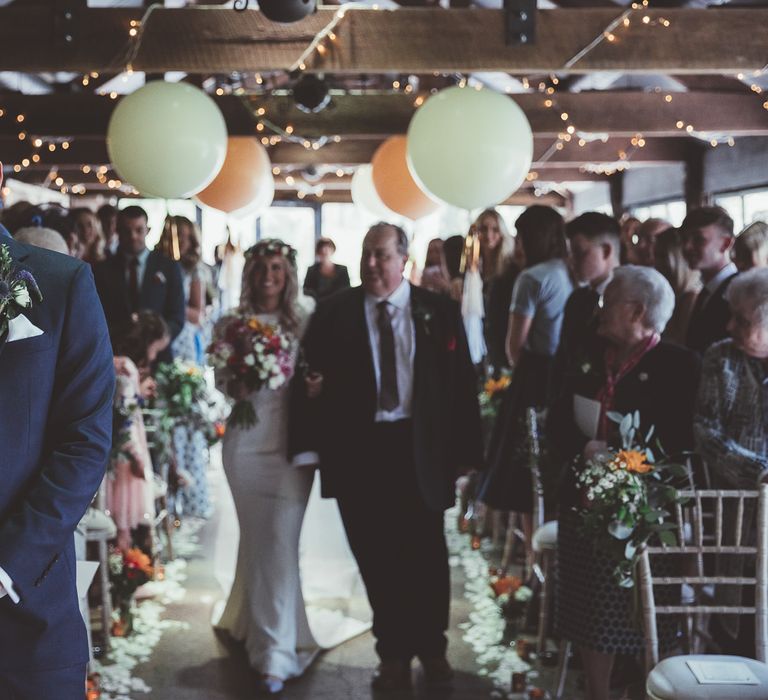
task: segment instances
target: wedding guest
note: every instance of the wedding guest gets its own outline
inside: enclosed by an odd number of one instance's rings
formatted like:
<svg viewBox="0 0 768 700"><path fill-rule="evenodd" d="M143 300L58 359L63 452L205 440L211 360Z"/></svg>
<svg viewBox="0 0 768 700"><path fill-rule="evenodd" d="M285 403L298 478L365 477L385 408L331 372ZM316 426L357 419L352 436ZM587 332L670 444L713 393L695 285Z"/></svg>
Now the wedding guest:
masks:
<svg viewBox="0 0 768 700"><path fill-rule="evenodd" d="M450 294L451 286L451 279L447 267L443 247L443 240L439 238L434 238L429 243L427 249L424 267L421 277L421 286L431 291L442 294Z"/></svg>
<svg viewBox="0 0 768 700"><path fill-rule="evenodd" d="M332 257L336 250L336 246L331 238L319 238L315 246L315 257L316 261L306 272L303 288L305 294L318 300L322 299L350 286L349 274L346 267L333 262Z"/></svg>
<svg viewBox="0 0 768 700"><path fill-rule="evenodd" d="M764 395L764 386L768 379L768 269L758 268L738 276L729 286L726 296L731 312L728 328L731 338L712 345L705 354L695 424L697 448L710 468L710 477L726 488L752 489L768 472L768 434L767 430L768 404Z"/></svg>
<svg viewBox="0 0 768 700"><path fill-rule="evenodd" d="M118 228L120 243L117 254L94 265L94 275L99 296L110 328L116 328L126 324L133 313L144 310L153 311L160 314L167 323L172 340L178 336L184 325L185 311L184 292L180 265L157 252L150 252L146 247L146 237L149 231L147 213L139 206L130 206L120 211L118 218ZM171 353L167 348L159 357L164 360L171 360Z"/></svg>
<svg viewBox="0 0 768 700"><path fill-rule="evenodd" d="M78 207L70 210L70 214L73 220L79 243L79 258L92 265L105 259L105 240L98 217L93 211L85 207Z"/></svg>
<svg viewBox="0 0 768 700"><path fill-rule="evenodd" d="M768 224L761 221L756 221L745 228L735 239L732 251L732 259L740 273L756 267L768 267Z"/></svg>
<svg viewBox="0 0 768 700"><path fill-rule="evenodd" d="M621 222L620 241L621 248L620 255L620 260L621 264L634 264L634 261L631 257L630 252L636 244L637 240L637 230L641 223L640 220L635 217L625 215Z"/></svg>
<svg viewBox="0 0 768 700"><path fill-rule="evenodd" d="M628 250L628 262L632 264L654 267L654 246L656 238L660 233L672 227L667 221L657 218L651 218L646 220L638 227L633 240L636 238L636 243Z"/></svg>
<svg viewBox="0 0 768 700"><path fill-rule="evenodd" d="M566 224L566 235L569 241L569 260L575 281L581 285L571 293L566 302L556 360L556 367L552 390L556 391L566 366L583 352L587 343L591 341L596 331L597 312L601 298L612 278L613 272L619 265L620 245L620 227L615 218L598 212L586 212Z"/></svg>
<svg viewBox="0 0 768 700"><path fill-rule="evenodd" d="M208 270L202 261L201 238L197 225L185 216L169 216L165 220L162 234L154 250L165 256L168 260L177 261L180 266L185 302L185 321L181 331L174 339L172 345L173 356L202 366L204 362L204 343L202 327L205 320L205 296L208 283Z"/></svg>
<svg viewBox="0 0 768 700"><path fill-rule="evenodd" d="M450 595L448 558L443 526L445 509L454 504L455 482L459 469L476 466L482 453L476 379L470 359L459 308L450 299L410 285L403 275L408 255L408 238L400 227L384 223L373 226L364 237L361 265L362 286L341 292L319 307L305 336L304 351L308 367L322 378L319 394L313 399L298 391L295 397L291 454L317 450L324 496L336 497L352 550L359 565L374 615L373 628L380 665L371 682L375 690L403 690L411 685L411 663L414 656L421 661L427 686L450 685L452 670L446 656Z"/></svg>
<svg viewBox="0 0 768 700"><path fill-rule="evenodd" d="M115 255L119 244L119 238L117 230L117 222L119 210L114 206L110 204L103 204L97 211L97 215L100 222L105 242L105 252L107 256Z"/></svg>
<svg viewBox="0 0 768 700"><path fill-rule="evenodd" d="M509 306L515 282L522 268L515 261L515 251L522 248L511 235L503 218L495 209L487 209L480 214L475 223L480 239L481 270L483 282L483 296L485 311L483 327L486 347L486 359L491 371L496 371L509 367L506 355L506 340L509 318Z"/></svg>
<svg viewBox="0 0 768 700"><path fill-rule="evenodd" d="M66 255L70 254L67 244L63 237L56 231L52 229L41 227L23 227L14 233L14 239L19 242L43 248Z"/></svg>
<svg viewBox="0 0 768 700"><path fill-rule="evenodd" d="M697 449L708 469L713 488L753 490L768 477L768 403L764 389L768 381L768 268L756 268L740 275L732 282L725 294L732 310L728 328L731 338L715 343L705 353L694 422ZM728 615L717 618L714 629L717 640L724 648L724 653L754 655L754 618ZM754 546L756 538L755 504L747 499L741 519L735 510L724 513L724 544L734 544L737 528L744 534L743 544ZM731 556L718 558L716 565L716 575L737 577L754 576L754 560ZM737 586L716 587L718 604L751 606L755 601L748 597L754 592Z"/></svg>
<svg viewBox="0 0 768 700"><path fill-rule="evenodd" d="M240 540L234 584L217 627L244 643L250 664L259 675L259 691L268 694L278 694L287 679L301 675L319 650L308 626L299 573L299 535L313 480L313 470L286 461L289 387L250 392L241 381L224 370L217 370L217 385L235 400L246 399L253 403L258 420L251 428L228 427L223 444L224 468L235 504L240 530ZM308 321L308 308L300 301L295 250L278 239L261 240L246 253L239 313L254 314L260 322L276 326L290 339L291 361L295 366L299 342ZM214 339L221 337L229 319L225 316L215 330Z"/></svg>
<svg viewBox="0 0 768 700"><path fill-rule="evenodd" d="M730 316L729 306L725 298L726 290L739 271L729 257L734 242L733 221L726 211L719 207L704 207L693 211L687 215L682 225L683 253L691 269L699 271L703 287L692 309L686 334L686 345L701 354L713 343L727 336L727 326Z"/></svg>
<svg viewBox="0 0 768 700"><path fill-rule="evenodd" d="M171 349L173 357L198 366L203 366L205 343L203 329L205 314L205 293L208 271L201 259L201 244L200 235L196 225L187 217L170 215L166 218L162 234L154 250L170 260L178 260L181 270L186 307L186 318L181 331L172 342ZM178 490L176 507L179 513L187 516L209 518L212 511L207 472L209 460L208 441L204 430L192 421L176 425L173 430L173 448L177 470L190 477L185 485Z"/></svg>
<svg viewBox="0 0 768 700"><path fill-rule="evenodd" d="M454 235L447 238L443 241L443 254L445 261L447 272L450 279L450 297L459 303L462 297L463 287L462 257L465 243L462 235Z"/></svg>
<svg viewBox="0 0 768 700"><path fill-rule="evenodd" d="M666 452L674 458L693 447L692 423L694 397L698 380L698 359L691 351L659 340L674 307L674 294L668 282L653 268L630 265L616 268L604 295L597 331L601 341L570 366L561 391L549 412L547 427L549 449L559 454L567 467L561 485L558 536L558 569L556 622L560 635L576 644L583 660L589 700L608 700L611 671L616 654L637 654L644 649L644 636L633 614L633 590L620 587L613 576L618 561L595 547L594 539L584 534L576 508L582 504L577 475L585 466L585 462L608 444L617 446L617 428L606 416L612 411L624 414L639 411L643 436L654 425L656 436ZM575 413L575 397L582 397L594 411L593 425L586 410ZM660 625L662 643L673 631Z"/></svg>
<svg viewBox="0 0 768 700"><path fill-rule="evenodd" d="M144 400L150 397L154 390L154 381L150 378L141 379L139 367L146 369L153 364L157 356L170 342L167 325L160 316L152 312L142 312L132 317L126 326L116 331L113 342L115 355L114 364L117 380L114 401L113 422L113 445L110 460L110 477L107 481L107 507L117 527L119 547L124 550L142 542L147 534L138 534L138 527L151 528L155 515L153 469L141 407Z"/></svg>
<svg viewBox="0 0 768 700"><path fill-rule="evenodd" d="M531 527L532 492L525 418L527 407L544 407L548 399L555 354L557 350L565 305L573 289L573 283L566 259L567 249L563 218L551 207L534 205L524 211L515 223L529 267L522 271L515 282L510 309L507 337L507 356L514 373L492 432L487 452L487 470L479 495L480 500L495 509L522 512L527 540L530 546Z"/></svg>
<svg viewBox="0 0 768 700"><path fill-rule="evenodd" d="M669 228L656 236L654 252L654 266L669 282L675 295L675 306L674 311L662 335L663 339L681 345L685 345L686 332L689 325L689 320L697 297L701 289L699 275L696 271L691 269L683 253L683 244L680 229Z"/></svg>

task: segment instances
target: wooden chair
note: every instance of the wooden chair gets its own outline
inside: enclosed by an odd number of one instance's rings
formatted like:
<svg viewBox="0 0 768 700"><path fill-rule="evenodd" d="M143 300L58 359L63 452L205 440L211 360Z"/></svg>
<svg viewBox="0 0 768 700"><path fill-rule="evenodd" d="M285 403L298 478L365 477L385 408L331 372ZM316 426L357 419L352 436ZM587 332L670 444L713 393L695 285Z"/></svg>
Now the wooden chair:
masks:
<svg viewBox="0 0 768 700"><path fill-rule="evenodd" d="M682 490L679 495L689 500L690 505L677 505L674 514L679 545L647 547L642 553L639 564L639 582L645 629L647 679L646 692L649 700L768 699L768 566L768 485L762 484L756 491L700 490ZM690 619L693 615L712 614L754 615L757 660L735 656L690 654L670 657L659 662L659 642L656 619L657 615L675 615ZM695 588L713 585L717 588L736 585L755 588L755 605L749 606L701 603L694 598L692 602L675 605L655 605L654 586L675 586L680 588L684 583ZM718 664L722 670L750 670L757 684L700 684L688 662ZM704 567L706 554L722 557L756 557L756 576L707 576ZM657 558L667 555L693 555L697 565L694 574L678 576L653 576L650 556ZM746 508L756 507L757 545L744 544L743 519ZM724 544L723 534L724 512L736 508L734 544ZM710 522L713 532L706 532L705 527ZM714 513L714 518L705 518L706 513Z"/></svg>

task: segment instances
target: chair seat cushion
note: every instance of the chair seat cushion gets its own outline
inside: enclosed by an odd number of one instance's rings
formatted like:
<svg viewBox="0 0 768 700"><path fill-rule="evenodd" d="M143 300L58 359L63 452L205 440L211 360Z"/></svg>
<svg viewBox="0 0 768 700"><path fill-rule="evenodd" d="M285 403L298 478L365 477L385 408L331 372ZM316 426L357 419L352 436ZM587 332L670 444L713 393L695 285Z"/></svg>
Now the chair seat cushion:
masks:
<svg viewBox="0 0 768 700"><path fill-rule="evenodd" d="M100 539L111 539L115 537L117 533L117 528L112 518L106 512L93 508L89 508L80 523L85 526L86 534L86 539L90 541Z"/></svg>
<svg viewBox="0 0 768 700"><path fill-rule="evenodd" d="M686 655L672 657L662 660L650 673L646 682L646 689L649 697L655 700L726 700L765 700L768 696L768 665L746 657L715 655ZM686 663L690 660L725 663L744 663L760 682L756 685L734 684L701 684Z"/></svg>
<svg viewBox="0 0 768 700"><path fill-rule="evenodd" d="M532 538L532 547L534 552L539 552L545 549L554 549L557 547L558 527L558 521L554 520L546 523L536 530Z"/></svg>

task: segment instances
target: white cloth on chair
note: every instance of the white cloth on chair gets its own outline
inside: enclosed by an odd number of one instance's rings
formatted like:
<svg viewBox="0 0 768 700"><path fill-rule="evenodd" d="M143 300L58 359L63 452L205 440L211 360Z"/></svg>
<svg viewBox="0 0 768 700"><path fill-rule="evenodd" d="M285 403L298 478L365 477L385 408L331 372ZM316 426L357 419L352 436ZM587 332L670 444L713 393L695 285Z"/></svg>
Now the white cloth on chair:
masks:
<svg viewBox="0 0 768 700"><path fill-rule="evenodd" d="M532 547L534 552L539 552L545 549L554 549L557 547L558 529L558 521L554 520L545 523L534 532L532 539Z"/></svg>

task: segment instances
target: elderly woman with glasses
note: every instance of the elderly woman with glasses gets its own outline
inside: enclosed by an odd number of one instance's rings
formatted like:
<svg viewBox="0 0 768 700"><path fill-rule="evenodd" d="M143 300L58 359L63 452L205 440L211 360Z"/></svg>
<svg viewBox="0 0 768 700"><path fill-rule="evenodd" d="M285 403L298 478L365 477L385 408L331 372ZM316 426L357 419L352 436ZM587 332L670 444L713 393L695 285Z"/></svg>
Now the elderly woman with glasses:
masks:
<svg viewBox="0 0 768 700"><path fill-rule="evenodd" d="M654 425L657 438L670 456L678 455L693 447L692 425L694 397L698 378L698 360L691 351L660 340L674 307L674 294L668 282L653 268L630 265L617 268L604 296L597 332L582 356L571 358L558 396L550 411L547 434L552 448L567 464L561 484L558 542L558 603L556 619L562 637L574 643L583 658L589 700L608 700L611 670L616 655L635 655L643 650L643 634L633 618L633 590L620 587L613 575L618 560L600 549L583 533L576 509L582 503L576 477L585 467L585 461L608 444L618 446L618 427L607 419L608 411L623 414L639 411L643 436ZM673 635L662 631L662 640Z"/></svg>

